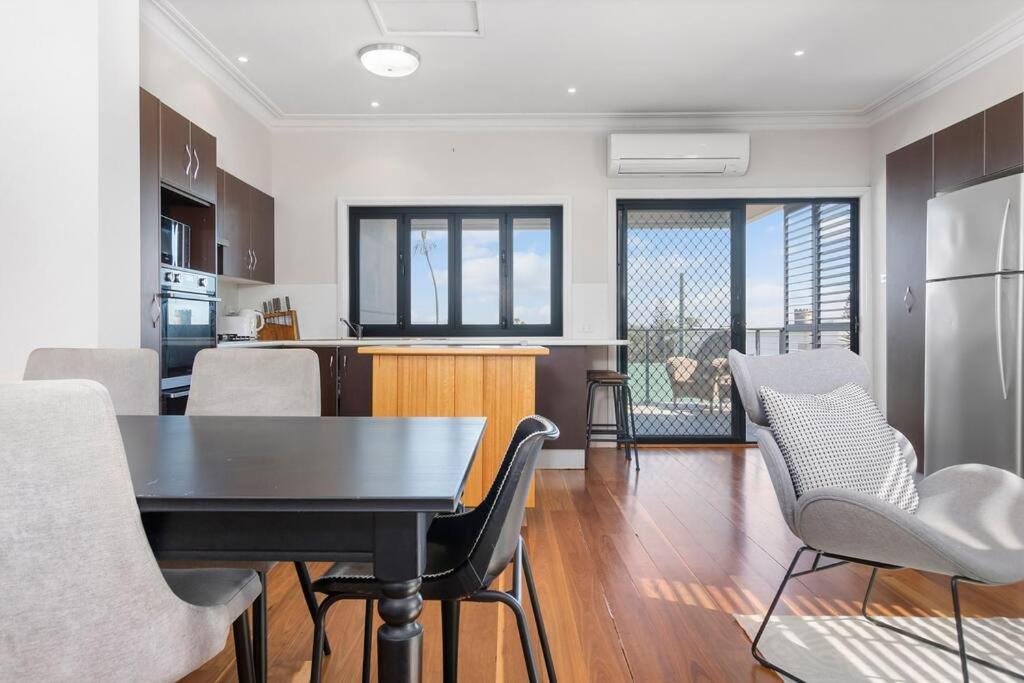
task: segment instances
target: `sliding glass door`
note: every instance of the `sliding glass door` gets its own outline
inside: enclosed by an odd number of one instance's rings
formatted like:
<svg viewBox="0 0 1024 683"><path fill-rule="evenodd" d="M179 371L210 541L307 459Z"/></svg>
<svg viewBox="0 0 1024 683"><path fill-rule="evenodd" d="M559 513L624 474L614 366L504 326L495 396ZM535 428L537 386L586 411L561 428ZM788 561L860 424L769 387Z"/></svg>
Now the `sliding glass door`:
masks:
<svg viewBox="0 0 1024 683"><path fill-rule="evenodd" d="M733 411L732 386L726 359L730 348L743 348L743 205L737 202L635 202L619 204L619 313L620 335L630 341L619 361L630 375L637 435L647 441L736 441L743 435L743 419Z"/></svg>
<svg viewBox="0 0 1024 683"><path fill-rule="evenodd" d="M638 436L642 441L679 443L747 441L749 427L733 390L727 359L730 348L763 356L822 347L858 348L857 201L844 199L812 200L778 200L662 201L620 201L618 208L618 254L619 334L631 343L620 354L620 367L630 374Z"/></svg>

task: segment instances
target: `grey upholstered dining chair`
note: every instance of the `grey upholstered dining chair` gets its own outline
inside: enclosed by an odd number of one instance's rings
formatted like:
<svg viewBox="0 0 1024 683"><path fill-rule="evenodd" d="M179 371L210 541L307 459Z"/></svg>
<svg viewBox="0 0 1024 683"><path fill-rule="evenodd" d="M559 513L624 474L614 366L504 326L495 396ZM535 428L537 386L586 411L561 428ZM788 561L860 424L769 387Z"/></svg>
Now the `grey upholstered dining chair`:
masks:
<svg viewBox="0 0 1024 683"><path fill-rule="evenodd" d="M190 392L186 406L186 416L321 416L319 360L315 352L305 349L216 348L202 350L195 357ZM258 680L266 680L267 642L267 605L265 588L254 606L254 643ZM257 562L227 563L220 561L162 563L162 566L218 566L245 567L257 571L265 587L267 574L277 562ZM303 562L295 562L294 566L312 619L316 616L317 604L307 567ZM324 652L330 655L330 645L325 640Z"/></svg>
<svg viewBox="0 0 1024 683"><path fill-rule="evenodd" d="M793 679L800 679L763 658L757 647L789 579L849 562L873 567L862 604L862 615L873 623L959 656L964 681L969 680L968 660L1021 679L1021 674L968 654L961 614L958 588L961 583L993 585L1024 581L1024 479L1007 471L980 464L964 464L940 470L918 482L919 505L913 514L872 495L835 487L815 488L798 498L784 457L770 429L760 396L762 386L790 394L822 394L852 382L870 390L870 376L863 359L848 350L831 349L764 357L748 356L734 350L729 353L730 367L748 417L758 426L757 439L787 525L804 545L797 551L753 641L752 654L762 664ZM874 619L867 611L878 570L915 569L949 576L958 643L953 647ZM911 473L917 470L917 457L910 442L897 431L896 440ZM806 551L815 555L811 569L796 571L799 559ZM836 561L819 565L822 557Z"/></svg>
<svg viewBox="0 0 1024 683"><path fill-rule="evenodd" d="M195 357L191 386L185 413L191 416L320 416L321 408L319 361L315 352L305 349L216 348L202 350Z"/></svg>
<svg viewBox="0 0 1024 683"><path fill-rule="evenodd" d="M256 573L244 570L192 570L161 572L148 543L141 520L111 399L103 385L87 380L0 383L0 541L0 681L174 681L202 665L223 648L228 627L233 624L240 681L252 681L253 665L248 632L247 608L261 591Z"/></svg>
<svg viewBox="0 0 1024 683"><path fill-rule="evenodd" d="M110 394L117 415L157 415L159 411L159 356L153 349L67 348L38 348L31 353L26 364L24 380L87 379L101 383Z"/></svg>

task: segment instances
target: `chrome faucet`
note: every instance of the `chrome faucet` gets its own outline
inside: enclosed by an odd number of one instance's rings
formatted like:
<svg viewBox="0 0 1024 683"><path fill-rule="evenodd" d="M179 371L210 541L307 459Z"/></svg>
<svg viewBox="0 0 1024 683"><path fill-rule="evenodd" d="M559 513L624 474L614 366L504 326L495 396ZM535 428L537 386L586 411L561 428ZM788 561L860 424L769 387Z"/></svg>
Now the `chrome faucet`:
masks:
<svg viewBox="0 0 1024 683"><path fill-rule="evenodd" d="M344 318L339 318L340 322L346 326L351 333L357 340L361 340L363 337L363 325L351 322Z"/></svg>

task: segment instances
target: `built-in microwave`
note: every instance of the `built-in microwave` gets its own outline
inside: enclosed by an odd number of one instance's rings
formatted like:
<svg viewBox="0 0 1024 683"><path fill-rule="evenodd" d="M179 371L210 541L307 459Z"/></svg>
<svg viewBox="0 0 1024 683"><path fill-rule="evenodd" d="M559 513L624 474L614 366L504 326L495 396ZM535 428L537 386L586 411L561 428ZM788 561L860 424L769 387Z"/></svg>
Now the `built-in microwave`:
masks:
<svg viewBox="0 0 1024 683"><path fill-rule="evenodd" d="M162 215L161 220L161 261L162 265L180 268L190 268L190 226Z"/></svg>

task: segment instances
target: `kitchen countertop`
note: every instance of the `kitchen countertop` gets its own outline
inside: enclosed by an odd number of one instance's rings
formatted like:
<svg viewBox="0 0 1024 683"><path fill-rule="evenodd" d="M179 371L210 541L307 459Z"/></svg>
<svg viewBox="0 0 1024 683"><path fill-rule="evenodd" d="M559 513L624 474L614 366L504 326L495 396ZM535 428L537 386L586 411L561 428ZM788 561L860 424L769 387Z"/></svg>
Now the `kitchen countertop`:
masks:
<svg viewBox="0 0 1024 683"><path fill-rule="evenodd" d="M483 344L468 345L464 344L416 344L414 345L396 345L362 346L358 348L358 354L375 355L406 355L445 356L468 355L477 356L481 355L510 356L540 356L549 354L549 350L543 346Z"/></svg>
<svg viewBox="0 0 1024 683"><path fill-rule="evenodd" d="M391 338L376 337L359 340L352 338L324 339L306 339L291 341L247 341L219 342L217 346L232 347L293 347L340 346L345 347L368 346L405 346L424 345L433 346L442 345L455 346L476 345L531 346L625 346L629 343L625 340L609 339L581 339L533 337L529 338L499 337L417 338Z"/></svg>

